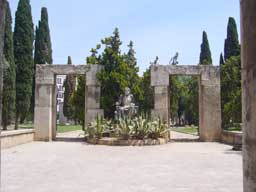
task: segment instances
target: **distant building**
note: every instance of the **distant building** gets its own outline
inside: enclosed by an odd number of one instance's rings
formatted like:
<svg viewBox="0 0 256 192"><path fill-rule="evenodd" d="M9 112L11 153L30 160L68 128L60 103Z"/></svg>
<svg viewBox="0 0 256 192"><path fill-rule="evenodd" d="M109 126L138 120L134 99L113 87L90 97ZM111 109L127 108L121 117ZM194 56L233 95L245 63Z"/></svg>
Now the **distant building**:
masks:
<svg viewBox="0 0 256 192"><path fill-rule="evenodd" d="M64 82L66 78L66 75L59 75L56 77L56 81L57 95L57 112L59 112L59 107L60 103L63 103L64 101L64 93L65 89L64 86Z"/></svg>

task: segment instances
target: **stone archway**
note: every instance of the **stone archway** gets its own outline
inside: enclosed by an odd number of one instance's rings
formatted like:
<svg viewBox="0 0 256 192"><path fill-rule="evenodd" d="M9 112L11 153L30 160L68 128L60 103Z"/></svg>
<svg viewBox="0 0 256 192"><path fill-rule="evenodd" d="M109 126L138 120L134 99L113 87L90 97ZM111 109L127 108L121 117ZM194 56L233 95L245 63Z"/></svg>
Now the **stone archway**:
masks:
<svg viewBox="0 0 256 192"><path fill-rule="evenodd" d="M92 121L97 115L103 115L103 111L100 107L100 93L101 89L96 77L97 73L102 69L102 65L37 65L36 72L36 77L35 100L35 115L34 119L35 129L35 141L51 141L55 139L56 135L56 79L56 75L70 75L68 74L84 75L86 76L85 99L85 125Z"/></svg>
<svg viewBox="0 0 256 192"><path fill-rule="evenodd" d="M169 123L170 116L169 85L170 84L169 79L170 75L187 75L198 76L200 77L199 86L199 125L200 129L199 132L200 140L205 141L216 141L220 140L221 136L221 107L220 84L220 71L219 67L210 65L185 66L179 65L180 66L166 65L152 65L151 68L151 86L154 87L154 108L152 111L152 117L160 117L164 120Z"/></svg>

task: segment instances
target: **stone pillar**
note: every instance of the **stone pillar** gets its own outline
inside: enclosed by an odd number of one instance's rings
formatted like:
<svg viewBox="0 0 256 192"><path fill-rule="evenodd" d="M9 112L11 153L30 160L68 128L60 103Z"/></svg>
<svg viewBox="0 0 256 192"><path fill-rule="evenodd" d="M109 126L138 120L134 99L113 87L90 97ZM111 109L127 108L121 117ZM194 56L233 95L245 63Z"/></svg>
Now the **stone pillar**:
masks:
<svg viewBox="0 0 256 192"><path fill-rule="evenodd" d="M243 160L244 182L244 192L256 192L256 56L255 52L256 48L256 1L254 0L240 0L241 6L241 16L242 56L242 74L243 94L242 98L243 108Z"/></svg>
<svg viewBox="0 0 256 192"><path fill-rule="evenodd" d="M55 96L54 98L55 92L55 86L54 82L55 82L54 74L51 72L46 70L42 70L40 69L40 65L37 65L36 76L35 100L35 112L34 116L35 136L35 140L38 141L52 141L53 137L54 137L53 133L53 129L55 126L55 121L53 120L55 112L54 105L54 100L56 100Z"/></svg>
<svg viewBox="0 0 256 192"><path fill-rule="evenodd" d="M165 121L165 122L169 123L169 117L170 111L169 113L170 107L170 96L169 91L170 93L169 86L155 86L154 89L154 108L152 111L152 117L156 117L155 118L159 117Z"/></svg>
<svg viewBox="0 0 256 192"><path fill-rule="evenodd" d="M100 104L101 88L97 79L97 74L102 68L102 66L98 65L90 65L90 69L86 74L85 101L85 126L87 127L89 123L93 121L97 116L97 115L102 116L104 116L104 112L101 108L100 110Z"/></svg>
<svg viewBox="0 0 256 192"><path fill-rule="evenodd" d="M165 121L169 124L170 122L170 103L169 76L170 76L168 70L167 72L163 66L154 65L156 66L151 66L151 86L154 87L154 108L151 113L151 116L154 118L160 117L161 119Z"/></svg>
<svg viewBox="0 0 256 192"><path fill-rule="evenodd" d="M52 101L52 139L54 140L56 139L57 131L57 94L56 79L56 75L54 75L54 84L53 88Z"/></svg>
<svg viewBox="0 0 256 192"><path fill-rule="evenodd" d="M221 110L220 77L220 73L219 69L215 69L210 66L202 66L204 70L203 71L200 78L201 78L199 85L199 132L200 140L208 142L217 141L219 141L221 137Z"/></svg>

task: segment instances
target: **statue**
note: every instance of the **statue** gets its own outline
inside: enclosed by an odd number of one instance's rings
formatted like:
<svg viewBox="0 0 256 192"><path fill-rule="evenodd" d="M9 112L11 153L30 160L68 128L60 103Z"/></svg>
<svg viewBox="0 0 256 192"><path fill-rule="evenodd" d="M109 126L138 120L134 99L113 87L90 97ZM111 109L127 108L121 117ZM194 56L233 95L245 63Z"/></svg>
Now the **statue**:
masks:
<svg viewBox="0 0 256 192"><path fill-rule="evenodd" d="M116 107L115 116L116 120L126 117L131 118L135 115L137 114L138 110L138 106L136 106L134 102L134 98L132 94L131 93L130 88L126 87L125 89L125 93L124 95L122 94L120 95L119 100L120 101L116 102Z"/></svg>

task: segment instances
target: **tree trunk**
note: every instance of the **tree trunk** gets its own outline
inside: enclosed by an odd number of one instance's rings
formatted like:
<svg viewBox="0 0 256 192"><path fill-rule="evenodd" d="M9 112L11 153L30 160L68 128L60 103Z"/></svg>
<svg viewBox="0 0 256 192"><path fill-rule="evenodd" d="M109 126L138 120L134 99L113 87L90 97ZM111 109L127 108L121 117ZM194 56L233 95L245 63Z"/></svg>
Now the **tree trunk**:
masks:
<svg viewBox="0 0 256 192"><path fill-rule="evenodd" d="M15 123L15 130L18 130L19 122L19 115L16 114Z"/></svg>

